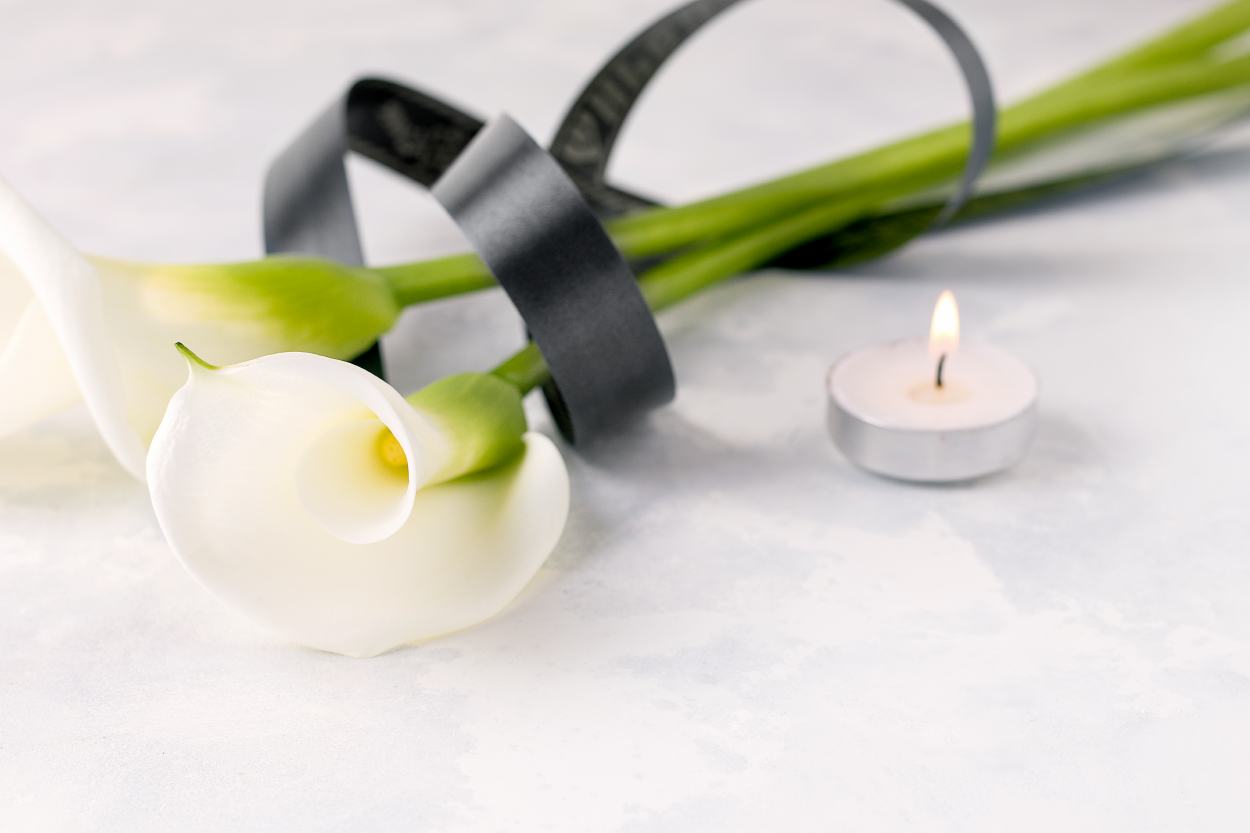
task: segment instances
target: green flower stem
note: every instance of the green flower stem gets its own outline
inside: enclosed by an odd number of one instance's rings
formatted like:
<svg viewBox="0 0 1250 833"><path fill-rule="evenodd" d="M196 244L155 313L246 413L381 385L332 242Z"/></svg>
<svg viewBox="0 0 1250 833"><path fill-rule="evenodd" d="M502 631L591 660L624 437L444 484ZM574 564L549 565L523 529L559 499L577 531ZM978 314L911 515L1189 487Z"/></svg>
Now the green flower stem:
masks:
<svg viewBox="0 0 1250 833"><path fill-rule="evenodd" d="M923 206L888 215L865 217L878 203L869 201L816 206L763 227L745 235L688 252L651 269L638 282L649 307L656 312L673 305L722 280L763 265L799 245L834 230L851 228L835 244L833 266L857 263L886 253L926 229L942 205ZM1123 175L1123 170L995 194L970 201L954 220L969 219L1016 207L1056 194ZM532 342L490 372L513 385L523 394L548 382L551 373L537 345ZM862 228L850 223L863 217Z"/></svg>
<svg viewBox="0 0 1250 833"><path fill-rule="evenodd" d="M1030 143L1051 133L1171 100L1224 89L1246 81L1244 61L1212 61L1207 52L1250 28L1250 0L1236 0L1098 67L1002 112L998 148L1000 152ZM967 123L949 127L765 184L676 209L660 209L625 218L611 225L616 241L632 258L676 250L710 237L731 233L759 220L790 211L803 204L886 184L889 179L933 182L956 174L967 151Z"/></svg>
<svg viewBox="0 0 1250 833"><path fill-rule="evenodd" d="M657 312L723 279L763 264L808 240L843 227L870 214L873 207L957 174L967 148L967 124L953 126L755 188L678 209L660 209L616 221L610 228L617 243L628 256L667 252L721 236L646 272L639 284L651 308ZM1238 0L1157 40L1000 114L999 152L1026 149L1032 143L1099 120L1140 109L1250 83L1250 56L1219 62L1192 58L1250 27L1250 0ZM491 372L525 392L549 380L549 371L538 347L532 343ZM909 212L896 239L906 239L912 223L927 224L927 208ZM1013 193L997 195L980 210L1012 203ZM1045 188L1022 189L1020 200L1048 192ZM889 249L889 235L874 248ZM725 232L743 228L749 230L732 236Z"/></svg>
<svg viewBox="0 0 1250 833"><path fill-rule="evenodd" d="M1235 0L1183 24L1159 37L1133 49L1073 79L1063 86L1099 81L1147 68L1154 68L1200 58L1210 50L1250 28L1250 3L1245 0Z"/></svg>
<svg viewBox="0 0 1250 833"><path fill-rule="evenodd" d="M876 201L818 206L759 229L740 238L711 245L675 258L650 270L640 278L639 285L651 309L657 311L672 305L721 280L751 269L830 229L840 227L875 205ZM495 376L511 383L523 394L547 381L551 374L536 344L531 343L491 372Z"/></svg>
<svg viewBox="0 0 1250 833"><path fill-rule="evenodd" d="M522 395L546 383L550 378L550 373L544 358L534 342L530 342L527 346L493 370L490 374L512 384Z"/></svg>
<svg viewBox="0 0 1250 833"><path fill-rule="evenodd" d="M660 208L613 221L608 227L616 244L627 258L636 259L704 246L710 241L740 237L751 229L786 221L787 217L829 202L832 215L840 214L842 203L884 202L950 180L961 170L967 150L968 125L963 122L764 184L678 208ZM1025 151L1060 134L1137 110L1250 84L1250 55L1217 61L1209 52L1250 27L1250 0L1236 0L1068 81L1001 112L997 157ZM400 307L496 285L489 271L476 255L466 254L433 261L374 269L388 282Z"/></svg>
<svg viewBox="0 0 1250 833"><path fill-rule="evenodd" d="M756 268L802 243L845 225L860 217L878 203L874 200L823 204L781 219L740 237L722 241L682 255L649 270L639 280L640 289L652 310L658 312L725 278Z"/></svg>
<svg viewBox="0 0 1250 833"><path fill-rule="evenodd" d="M384 279L391 288L400 307L404 307L440 298L496 286L495 278L476 254L461 254L436 260L384 267L377 267L370 270Z"/></svg>
<svg viewBox="0 0 1250 833"><path fill-rule="evenodd" d="M888 198L937 184L956 175L963 166L968 144L968 126L964 122L755 187L681 207L656 209L611 222L608 230L627 257L636 258L679 250L708 239L737 233L756 224L832 199L858 199L876 194ZM1108 118L1157 105L1250 84L1250 56L1220 62L1195 61L1095 83L1068 84L1001 111L997 149L999 154L1026 149L1029 144Z"/></svg>

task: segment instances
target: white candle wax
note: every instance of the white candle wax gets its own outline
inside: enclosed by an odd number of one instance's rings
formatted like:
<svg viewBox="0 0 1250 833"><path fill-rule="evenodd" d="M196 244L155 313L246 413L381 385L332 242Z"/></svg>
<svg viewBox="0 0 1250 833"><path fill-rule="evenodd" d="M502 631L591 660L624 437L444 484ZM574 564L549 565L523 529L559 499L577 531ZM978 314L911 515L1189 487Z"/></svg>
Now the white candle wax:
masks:
<svg viewBox="0 0 1250 833"><path fill-rule="evenodd" d="M961 344L943 360L943 385L936 385L937 364L926 339L911 339L856 350L843 357L831 368L828 378L830 432L837 444L852 461L874 472L902 479L924 481L955 481L981 476L1013 464L1025 454L1033 436L1038 382L1031 370L1016 358L993 346L974 342Z"/></svg>

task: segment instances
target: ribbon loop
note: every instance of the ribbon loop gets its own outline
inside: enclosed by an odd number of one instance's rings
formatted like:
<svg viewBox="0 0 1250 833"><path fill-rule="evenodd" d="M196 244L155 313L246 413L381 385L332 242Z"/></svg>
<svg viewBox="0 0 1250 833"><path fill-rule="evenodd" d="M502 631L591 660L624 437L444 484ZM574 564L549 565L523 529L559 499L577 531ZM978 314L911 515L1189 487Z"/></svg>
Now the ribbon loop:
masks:
<svg viewBox="0 0 1250 833"><path fill-rule="evenodd" d="M696 30L741 0L693 0L652 24L613 56L578 96L557 133L549 155L506 115L485 128L481 121L433 97L391 81L369 78L358 81L273 162L264 186L265 251L313 253L355 265L364 262L343 159L348 149L362 154L431 189L464 230L521 313L550 368L554 382L545 389L552 412L565 435L582 444L673 398L674 380L663 341L629 269L596 219L652 206L653 202L605 184L605 170L624 121L659 68ZM928 227L946 223L967 200L994 147L996 111L988 73L974 45L960 27L929 0L897 0L931 25L957 59L973 108L972 141L958 186ZM354 361L381 376L384 370L377 344Z"/></svg>
<svg viewBox="0 0 1250 833"><path fill-rule="evenodd" d="M706 23L740 0L694 0L656 21L613 55L585 87L568 111L551 144L550 151L602 216L612 216L656 206L654 202L619 190L605 183L606 168L623 124L640 96L655 74L675 51Z"/></svg>
<svg viewBox="0 0 1250 833"><path fill-rule="evenodd" d="M400 84L382 79L367 78L356 81L343 96L335 100L269 167L263 190L263 223L266 254L299 253L315 255L354 265L365 264L344 159L349 149L366 156L427 187L435 181L481 128L483 122L444 102ZM378 343L352 361L384 379L384 368Z"/></svg>
<svg viewBox="0 0 1250 833"><path fill-rule="evenodd" d="M435 97L387 79L366 78L356 81L271 163L263 188L263 227L266 254L293 253L311 254L354 265L365 264L344 158L351 149L426 187L432 186L482 128L484 122ZM644 199L604 184L600 177L596 193L606 194L610 204L649 205ZM381 351L376 344L352 361L384 379ZM596 198L591 201L597 212L605 215L614 213L608 203Z"/></svg>
<svg viewBox="0 0 1250 833"><path fill-rule="evenodd" d="M701 27L742 0L693 0L650 25L611 58L577 97L552 142L551 152L602 214L609 216L656 205L603 183L610 156L623 125L644 89L667 59ZM950 198L928 227L939 228L952 218L971 195L976 181L993 153L996 131L996 106L989 74L972 40L950 16L928 0L896 0L931 26L956 59L968 91L972 109L972 141L960 179Z"/></svg>
<svg viewBox="0 0 1250 833"><path fill-rule="evenodd" d="M569 175L506 114L487 124L432 188L432 193L454 218L519 310L551 371L553 385L546 388L549 404L560 429L570 440L582 445L628 424L643 413L672 399L676 386L661 335L630 270Z"/></svg>
<svg viewBox="0 0 1250 833"><path fill-rule="evenodd" d="M483 126L482 121L438 99L399 83L383 79L368 78L355 82L346 98L348 144L349 148L427 187L432 186Z"/></svg>
<svg viewBox="0 0 1250 833"><path fill-rule="evenodd" d="M266 251L314 254L361 266L364 262L344 162L346 151L353 150L427 187L433 184L481 128L484 123L444 102L400 84L382 79L366 78L353 83L346 94L332 103L271 165L265 182L263 215Z"/></svg>
<svg viewBox="0 0 1250 833"><path fill-rule="evenodd" d="M272 162L266 177L263 194L263 229L266 254L295 253L311 254L354 265L363 265L364 261L343 158L347 148L345 100L336 100L289 146Z"/></svg>

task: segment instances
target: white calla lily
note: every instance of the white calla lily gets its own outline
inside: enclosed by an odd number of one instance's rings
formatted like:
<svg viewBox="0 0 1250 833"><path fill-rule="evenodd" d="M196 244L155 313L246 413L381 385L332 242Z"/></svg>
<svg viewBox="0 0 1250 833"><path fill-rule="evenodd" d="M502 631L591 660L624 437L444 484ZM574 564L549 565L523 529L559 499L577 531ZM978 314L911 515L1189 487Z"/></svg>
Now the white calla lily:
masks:
<svg viewBox="0 0 1250 833"><path fill-rule="evenodd" d="M412 396L416 408L378 378L352 365L310 354L281 354L219 369L191 361L191 379L173 398L148 456L148 479L159 522L182 563L211 592L258 623L301 644L352 656L372 656L395 646L465 628L498 613L528 583L558 541L567 517L570 482L561 456L548 437L524 431L519 394L508 383L475 374L454 377Z"/></svg>
<svg viewBox="0 0 1250 833"><path fill-rule="evenodd" d="M0 392L0 436L20 429L66 407L84 400L110 450L127 470L142 480L146 450L172 395L186 381L185 365L171 345L182 340L214 362L233 363L277 352L300 350L341 358L356 356L395 322L400 308L386 279L373 272L312 258L282 257L229 265L160 265L132 263L84 256L0 178Z"/></svg>
<svg viewBox="0 0 1250 833"><path fill-rule="evenodd" d="M16 430L84 399L108 447L129 472L143 478L145 447L139 432L129 423L120 370L108 342L101 285L93 266L0 178L0 389L5 395L0 407L0 434Z"/></svg>

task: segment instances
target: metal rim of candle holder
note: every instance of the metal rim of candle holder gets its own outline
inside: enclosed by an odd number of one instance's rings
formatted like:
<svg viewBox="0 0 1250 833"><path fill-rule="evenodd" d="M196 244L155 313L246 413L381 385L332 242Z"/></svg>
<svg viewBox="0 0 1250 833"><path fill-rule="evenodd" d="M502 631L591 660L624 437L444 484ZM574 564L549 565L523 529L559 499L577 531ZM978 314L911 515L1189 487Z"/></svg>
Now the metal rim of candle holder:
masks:
<svg viewBox="0 0 1250 833"><path fill-rule="evenodd" d="M931 430L902 428L885 425L850 411L834 394L832 380L839 367L860 350L848 352L832 365L825 379L827 403L827 428L834 443L851 462L870 472L895 479L921 483L951 483L973 480L1005 469L1019 462L1028 452L1036 431L1036 395L1019 411L993 423L976 427ZM1033 369L1020 362L1032 377L1037 389L1041 383Z"/></svg>

